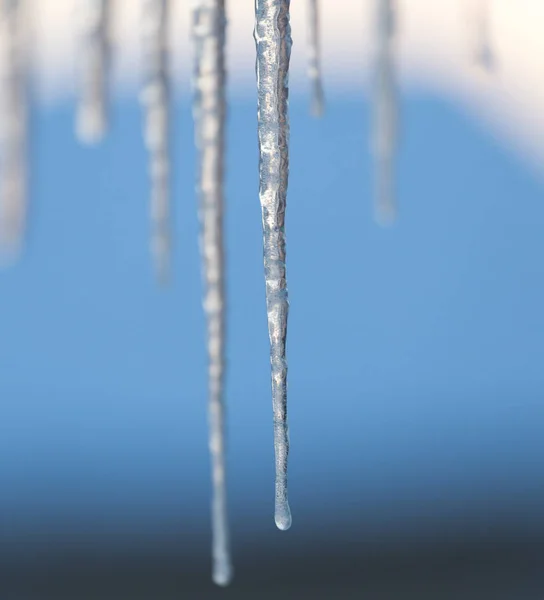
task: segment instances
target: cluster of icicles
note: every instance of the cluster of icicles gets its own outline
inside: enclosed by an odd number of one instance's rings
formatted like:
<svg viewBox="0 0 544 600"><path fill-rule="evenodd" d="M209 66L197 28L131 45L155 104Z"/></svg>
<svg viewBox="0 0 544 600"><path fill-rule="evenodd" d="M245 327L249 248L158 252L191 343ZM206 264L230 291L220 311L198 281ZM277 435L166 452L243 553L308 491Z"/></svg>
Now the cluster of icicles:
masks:
<svg viewBox="0 0 544 600"><path fill-rule="evenodd" d="M194 75L193 79L195 138L199 158L197 174L201 231L201 250L205 285L204 306L206 315L209 362L209 445L211 456L213 489L212 508L213 580L221 586L229 583L233 575L227 517L223 383L225 368L225 267L223 241L223 197L226 103L225 43L227 22L225 0L193 0ZM289 164L288 80L291 48L290 0L255 0L255 26L259 160L266 295L270 349L275 460L275 521L278 528L286 531L291 525L287 485L289 442L287 415L287 376L286 343L288 308L286 273L285 219ZM0 246L3 255L17 256L23 246L26 212L27 75L25 13L32 3L27 0L0 0ZM169 130L170 118L167 27L171 0L141 0L142 85L141 96L144 118L144 136L149 158L151 233L151 249L160 282L169 279L171 250ZM375 92L372 147L376 172L375 210L378 221L390 221L396 213L393 190L397 108L394 63L394 0L375 0ZM78 138L85 143L97 143L108 131L108 66L110 61L109 26L113 0L78 0L81 36L79 98L75 126ZM312 90L311 112L318 117L324 112L319 35L319 0L307 0L308 32L308 73ZM486 50L481 61L490 60Z"/></svg>

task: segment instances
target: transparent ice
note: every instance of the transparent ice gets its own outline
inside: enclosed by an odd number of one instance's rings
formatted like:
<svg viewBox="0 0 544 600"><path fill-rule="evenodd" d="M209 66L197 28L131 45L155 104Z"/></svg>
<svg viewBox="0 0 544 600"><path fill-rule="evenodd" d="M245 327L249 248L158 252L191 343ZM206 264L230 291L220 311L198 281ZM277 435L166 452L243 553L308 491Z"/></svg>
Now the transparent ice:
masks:
<svg viewBox="0 0 544 600"><path fill-rule="evenodd" d="M151 250L154 258L158 280L162 283L166 283L170 275L171 249L170 198L170 157L169 136L170 116L168 62L168 40L167 29L170 0L142 0L141 9L141 21L143 76L143 85L141 93L141 101L144 111L144 136L149 158L149 175L151 184L150 201L151 225Z"/></svg>
<svg viewBox="0 0 544 600"><path fill-rule="evenodd" d="M488 0L476 0L473 19L474 35L474 44L473 57L476 64L485 71L490 72L494 70L496 63L491 41L490 6Z"/></svg>
<svg viewBox="0 0 544 600"><path fill-rule="evenodd" d="M11 262L18 257L22 249L27 209L27 116L28 112L27 99L26 20L25 15L25 4L23 0L0 0L0 247L2 261Z"/></svg>
<svg viewBox="0 0 544 600"><path fill-rule="evenodd" d="M322 79L321 52L320 29L320 17L319 0L308 0L308 74L311 85L311 111L314 116L319 117L323 115L324 109L324 97Z"/></svg>
<svg viewBox="0 0 544 600"><path fill-rule="evenodd" d="M223 200L226 102L225 43L226 21L224 0L197 0L193 14L193 38L195 47L194 86L194 114L196 143L199 154L197 191L199 198L199 213L201 225L200 245L203 262L204 282L204 307L206 312L209 361L209 442L212 464L212 530L213 580L219 585L227 585L231 580L233 571L231 563L226 489L224 377L225 367L225 287L223 233Z"/></svg>
<svg viewBox="0 0 544 600"><path fill-rule="evenodd" d="M394 47L395 19L395 0L376 0L376 26L377 36L376 40L374 104L372 151L374 157L375 175L375 215L378 222L385 224L395 219L397 211L394 190L394 166L397 144L397 98L395 76Z"/></svg>
<svg viewBox="0 0 544 600"><path fill-rule="evenodd" d="M258 124L260 188L259 193L262 210L265 280L270 348L275 457L275 521L278 529L287 530L291 525L291 514L288 502L287 475L289 440L287 417L287 373L286 344L288 311L289 307L286 278L286 267L285 216L287 196L289 165L288 78L291 49L290 0L255 0L256 21L254 34L257 52Z"/></svg>
<svg viewBox="0 0 544 600"><path fill-rule="evenodd" d="M80 88L76 124L76 132L81 142L91 144L100 141L106 132L108 124L107 104L108 100L108 77L110 52L109 43L109 29L111 0L79 0L78 7L80 11L81 27L81 44L79 66Z"/></svg>

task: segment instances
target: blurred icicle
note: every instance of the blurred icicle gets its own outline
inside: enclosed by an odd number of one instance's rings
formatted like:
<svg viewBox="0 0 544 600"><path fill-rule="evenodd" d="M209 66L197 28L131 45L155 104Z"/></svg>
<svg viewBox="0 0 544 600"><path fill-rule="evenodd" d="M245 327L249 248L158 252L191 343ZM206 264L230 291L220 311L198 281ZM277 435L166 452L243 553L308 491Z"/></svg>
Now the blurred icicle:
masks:
<svg viewBox="0 0 544 600"><path fill-rule="evenodd" d="M149 156L149 174L151 182L151 250L155 261L157 276L160 282L166 283L170 275L171 248L169 127L170 116L167 50L167 30L169 7L169 0L142 0L142 37L144 78L141 99L145 114L145 127L144 136Z"/></svg>
<svg viewBox="0 0 544 600"><path fill-rule="evenodd" d="M262 210L264 260L271 368L276 480L275 485L275 523L280 530L290 529L292 519L288 501L287 474L289 447L289 438L287 416L287 372L286 345L288 312L289 308L286 277L286 247L284 226L287 197L289 161L288 76L292 41L290 23L290 0L255 0L256 22L254 35L257 53L258 124L260 187L260 199Z"/></svg>
<svg viewBox="0 0 544 600"><path fill-rule="evenodd" d="M324 109L324 97L322 81L321 50L320 35L319 0L308 0L308 75L312 86L311 111L314 116L319 117L323 115Z"/></svg>
<svg viewBox="0 0 544 600"><path fill-rule="evenodd" d="M474 9L470 25L473 32L473 46L472 55L475 64L485 71L490 72L494 70L496 63L491 41L490 10L489 0L475 0Z"/></svg>
<svg viewBox="0 0 544 600"><path fill-rule="evenodd" d="M196 143L199 155L198 178L199 213L201 226L200 241L205 289L204 306L206 312L209 361L209 444L211 453L213 494L212 503L212 527L213 581L219 585L228 585L232 578L226 488L224 377L225 367L225 302L223 228L224 164L226 104L225 40L226 24L224 0L196 0L193 14L194 66L194 114Z"/></svg>
<svg viewBox="0 0 544 600"><path fill-rule="evenodd" d="M376 26L377 38L375 64L375 77L373 131L372 147L375 166L375 215L378 222L382 224L387 224L395 219L397 211L394 190L394 166L397 144L397 95L395 78L394 49L395 19L395 0L376 0Z"/></svg>
<svg viewBox="0 0 544 600"><path fill-rule="evenodd" d="M23 0L0 0L0 247L2 260L13 261L18 257L22 249L27 209L27 71L25 6Z"/></svg>
<svg viewBox="0 0 544 600"><path fill-rule="evenodd" d="M102 140L108 127L108 79L110 46L109 41L110 0L79 0L81 7L81 54L79 63L80 79L79 103L77 114L76 131L79 139L84 143L92 144Z"/></svg>

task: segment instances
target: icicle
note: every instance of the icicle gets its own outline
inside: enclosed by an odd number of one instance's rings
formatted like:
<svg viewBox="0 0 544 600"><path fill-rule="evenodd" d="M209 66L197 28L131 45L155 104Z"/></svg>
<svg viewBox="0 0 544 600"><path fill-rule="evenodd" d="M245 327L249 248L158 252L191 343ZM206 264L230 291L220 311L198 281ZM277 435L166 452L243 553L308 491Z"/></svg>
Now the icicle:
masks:
<svg viewBox="0 0 544 600"><path fill-rule="evenodd" d="M491 44L490 36L490 10L488 0L477 0L474 15L474 45L473 56L475 64L480 67L485 71L489 72L493 71L495 64L495 59Z"/></svg>
<svg viewBox="0 0 544 600"><path fill-rule="evenodd" d="M3 260L11 261L17 258L22 248L27 210L27 96L26 92L27 80L25 37L25 17L23 0L0 0L0 245Z"/></svg>
<svg viewBox="0 0 544 600"><path fill-rule="evenodd" d="M314 116L318 117L322 116L324 109L324 98L322 82L321 61L321 53L319 29L319 0L308 0L308 75L311 83L312 91L311 111Z"/></svg>
<svg viewBox="0 0 544 600"><path fill-rule="evenodd" d="M275 521L278 528L284 530L291 526L291 515L288 502L287 475L289 440L287 417L287 376L286 343L288 312L288 302L285 259L286 255L284 225L287 195L289 162L288 78L291 47L290 0L255 0L256 14L255 36L257 54L258 122L260 189L260 198L262 213L267 310L270 345L276 479L275 484Z"/></svg>
<svg viewBox="0 0 544 600"><path fill-rule="evenodd" d="M196 0L193 18L193 35L195 47L194 96L194 109L196 144L199 152L198 192L201 227L201 250L203 261L205 292L204 306L207 318L209 363L209 418L213 489L212 512L213 560L213 581L219 585L227 585L232 577L226 491L225 462L225 409L223 395L224 379L225 315L223 227L223 198L226 98L225 85L226 78L224 49L226 24L224 0Z"/></svg>
<svg viewBox="0 0 544 600"><path fill-rule="evenodd" d="M81 142L91 144L100 141L103 137L108 127L107 90L107 84L109 61L109 24L110 0L80 0L82 4L82 39L80 79L80 94L76 126L76 132Z"/></svg>
<svg viewBox="0 0 544 600"><path fill-rule="evenodd" d="M395 75L393 51L393 42L395 25L394 20L394 0L377 0L377 40L375 72L376 83L374 105L373 144L373 150L376 173L375 212L377 221L384 224L394 220L397 211L394 195L394 163L397 141L397 102L395 84Z"/></svg>
<svg viewBox="0 0 544 600"><path fill-rule="evenodd" d="M169 0L142 0L142 34L144 77L141 99L145 113L145 140L149 155L149 173L151 181L151 247L155 262L158 279L163 283L168 281L170 273L171 230L170 223L170 191L169 187L170 177L169 140L169 91L167 67L167 29Z"/></svg>

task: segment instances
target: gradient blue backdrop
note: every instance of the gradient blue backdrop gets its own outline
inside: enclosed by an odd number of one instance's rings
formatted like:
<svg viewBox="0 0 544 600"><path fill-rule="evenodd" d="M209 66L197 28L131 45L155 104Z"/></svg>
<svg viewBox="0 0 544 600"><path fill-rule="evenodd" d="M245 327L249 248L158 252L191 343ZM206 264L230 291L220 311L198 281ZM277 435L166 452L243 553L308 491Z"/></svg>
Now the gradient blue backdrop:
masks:
<svg viewBox="0 0 544 600"><path fill-rule="evenodd" d="M355 520L381 533L449 521L481 528L488 518L513 518L517 523L543 521L544 413L544 188L522 162L453 106L435 98L411 96L403 100L402 146L398 166L399 222L388 230L372 221L368 104L362 98L332 98L322 122L310 119L304 97L292 100L291 171L287 221L289 286L291 305L288 351L292 455L290 478L294 528L348 527ZM177 105L174 142L175 257L173 286L166 290L156 287L148 250L148 184L137 103L116 105L112 135L98 150L80 147L73 138L73 107L67 105L35 115L33 198L27 251L21 264L0 273L0 512L4 527L13 533L50 528L89 530L178 528L185 531L208 527L209 489L206 420L206 363L194 180L195 161L189 99ZM228 413L231 507L236 527L248 529L261 520L273 531L273 446L258 184L255 101L237 101L230 107L226 233L228 256Z"/></svg>

